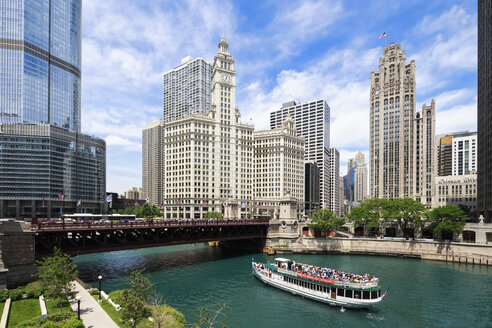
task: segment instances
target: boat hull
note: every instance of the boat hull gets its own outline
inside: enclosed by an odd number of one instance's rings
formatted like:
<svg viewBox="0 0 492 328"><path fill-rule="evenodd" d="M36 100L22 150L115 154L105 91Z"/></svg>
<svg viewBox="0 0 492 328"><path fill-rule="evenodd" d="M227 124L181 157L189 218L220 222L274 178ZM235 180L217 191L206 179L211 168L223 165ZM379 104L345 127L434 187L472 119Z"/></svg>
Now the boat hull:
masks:
<svg viewBox="0 0 492 328"><path fill-rule="evenodd" d="M283 276L273 273L269 274L264 272L265 271L258 270L253 267L252 272L255 277L264 283L276 288L289 292L289 293L307 298L334 306L338 306L350 308L370 308L379 303L382 299L382 297L377 299L369 300L349 299L342 297L331 298L329 293L316 292L296 285L292 285L287 283L283 280Z"/></svg>

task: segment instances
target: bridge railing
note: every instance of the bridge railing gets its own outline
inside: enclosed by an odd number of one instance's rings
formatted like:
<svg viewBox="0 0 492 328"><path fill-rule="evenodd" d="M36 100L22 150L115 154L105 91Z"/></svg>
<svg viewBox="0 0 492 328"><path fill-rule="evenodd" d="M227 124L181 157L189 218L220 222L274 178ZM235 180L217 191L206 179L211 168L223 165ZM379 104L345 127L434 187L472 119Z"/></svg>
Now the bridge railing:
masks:
<svg viewBox="0 0 492 328"><path fill-rule="evenodd" d="M99 221L69 222L63 222L43 221L32 225L32 229L37 230L48 230L71 229L85 229L108 228L121 228L170 227L207 226L241 225L263 225L268 223L269 219L237 219L233 220L213 219L192 219L170 220L158 220L150 219L145 221L118 222L114 221L107 221L103 222Z"/></svg>

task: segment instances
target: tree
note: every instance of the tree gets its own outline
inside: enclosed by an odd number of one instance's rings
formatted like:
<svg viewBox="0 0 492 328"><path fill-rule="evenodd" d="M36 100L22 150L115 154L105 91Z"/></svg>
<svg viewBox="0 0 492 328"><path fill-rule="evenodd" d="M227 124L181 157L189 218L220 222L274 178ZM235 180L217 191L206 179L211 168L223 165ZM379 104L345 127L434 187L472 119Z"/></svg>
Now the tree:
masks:
<svg viewBox="0 0 492 328"><path fill-rule="evenodd" d="M355 227L362 227L364 231L364 236L368 235L369 230L374 229L379 229L382 220L387 210L388 203L388 199L372 198L363 201L358 207L352 209L350 215L349 213L348 218L354 222Z"/></svg>
<svg viewBox="0 0 492 328"><path fill-rule="evenodd" d="M212 312L211 310L201 308L198 310L200 318L198 322L193 324L192 325L193 328L200 328L202 327L207 328L211 328L218 327L225 328L226 326L225 324L220 321L219 322L219 317L223 315L226 316L221 312L226 308L226 304L225 303L221 305L220 305L218 309L217 310Z"/></svg>
<svg viewBox="0 0 492 328"><path fill-rule="evenodd" d="M432 223L431 224L433 231L437 231L441 232L446 231L452 233L462 233L465 224L465 220L466 215L462 209L458 206L454 205L447 205L441 207L435 208L429 212L427 216Z"/></svg>
<svg viewBox="0 0 492 328"><path fill-rule="evenodd" d="M211 211L209 212L208 212L204 214L204 218L214 218L221 219L223 218L223 214L220 212Z"/></svg>
<svg viewBox="0 0 492 328"><path fill-rule="evenodd" d="M321 231L324 237L326 237L326 232L330 230L336 230L340 228L345 223L345 219L339 217L332 212L328 210L324 209L320 209L312 214L311 218L314 223L307 224L311 228L316 229Z"/></svg>
<svg viewBox="0 0 492 328"><path fill-rule="evenodd" d="M151 311L147 304L147 303L155 293L153 285L147 276L143 275L143 270L129 271L128 274L127 280L131 288L123 291L123 304L120 304L122 308L122 319L130 323L134 326L136 326L140 320L150 315Z"/></svg>
<svg viewBox="0 0 492 328"><path fill-rule="evenodd" d="M389 219L395 220L401 229L405 238L408 239L409 235L408 233L408 229L415 229L416 218L422 218L426 211L426 207L420 202L410 198L402 198L398 199L390 199L387 205L386 210L386 214Z"/></svg>
<svg viewBox="0 0 492 328"><path fill-rule="evenodd" d="M62 314L63 312L63 303L74 298L76 294L74 284L71 282L76 279L78 272L74 263L72 263L70 256L63 254L59 248L55 247L54 250L54 255L43 259L37 263L38 271L37 276L40 280L41 285L47 299L54 300L59 307Z"/></svg>

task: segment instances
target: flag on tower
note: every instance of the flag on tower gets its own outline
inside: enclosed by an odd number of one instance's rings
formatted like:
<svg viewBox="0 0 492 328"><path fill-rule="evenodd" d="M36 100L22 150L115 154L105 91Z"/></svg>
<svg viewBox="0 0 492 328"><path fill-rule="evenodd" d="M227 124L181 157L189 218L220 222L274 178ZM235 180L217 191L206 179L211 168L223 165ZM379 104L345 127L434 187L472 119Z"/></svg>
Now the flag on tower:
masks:
<svg viewBox="0 0 492 328"><path fill-rule="evenodd" d="M113 199L112 198L113 195L111 194L107 196L106 199L107 202L111 203Z"/></svg>
<svg viewBox="0 0 492 328"><path fill-rule="evenodd" d="M208 205L208 201L205 200L201 203L204 205Z"/></svg>
<svg viewBox="0 0 492 328"><path fill-rule="evenodd" d="M77 207L81 205L81 199L79 199L76 206L77 206Z"/></svg>
<svg viewBox="0 0 492 328"><path fill-rule="evenodd" d="M64 195L63 192L59 194L58 193L58 197L61 199L64 199Z"/></svg>
<svg viewBox="0 0 492 328"><path fill-rule="evenodd" d="M385 38L387 34L386 33L385 31L384 34L383 32L379 38L380 39L384 38L384 36Z"/></svg>

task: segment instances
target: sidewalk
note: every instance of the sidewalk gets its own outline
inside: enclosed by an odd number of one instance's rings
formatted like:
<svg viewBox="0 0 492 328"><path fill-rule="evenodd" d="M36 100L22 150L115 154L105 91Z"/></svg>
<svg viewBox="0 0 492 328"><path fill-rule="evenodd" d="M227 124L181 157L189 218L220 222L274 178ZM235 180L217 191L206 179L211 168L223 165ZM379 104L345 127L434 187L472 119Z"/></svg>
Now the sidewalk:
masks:
<svg viewBox="0 0 492 328"><path fill-rule="evenodd" d="M94 298L90 295L88 291L83 288L78 282L74 281L75 285L75 291L81 296L80 303L80 310L81 318L86 328L119 328L116 324L102 308ZM72 308L77 314L77 300L70 302Z"/></svg>

